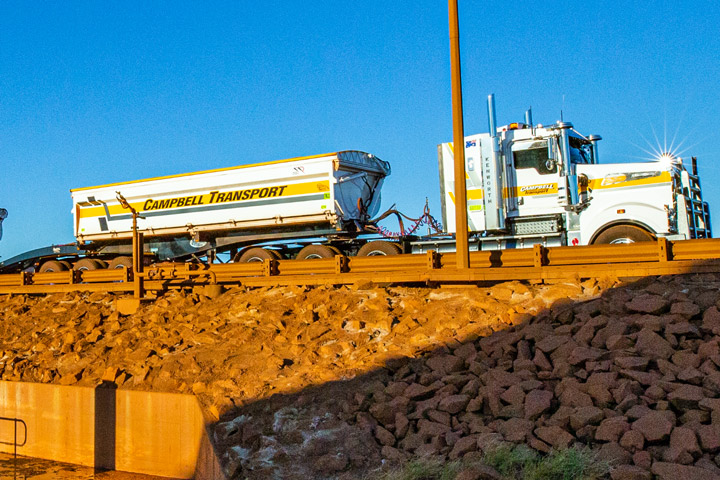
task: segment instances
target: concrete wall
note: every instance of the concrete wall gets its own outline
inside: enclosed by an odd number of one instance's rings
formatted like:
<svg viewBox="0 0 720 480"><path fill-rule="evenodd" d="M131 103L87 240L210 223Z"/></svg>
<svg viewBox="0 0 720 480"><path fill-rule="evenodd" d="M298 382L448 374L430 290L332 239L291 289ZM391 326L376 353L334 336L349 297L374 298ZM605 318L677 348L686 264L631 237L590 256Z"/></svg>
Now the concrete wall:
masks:
<svg viewBox="0 0 720 480"><path fill-rule="evenodd" d="M224 478L207 433L202 411L195 396L186 395L117 390L109 386L105 388L73 387L44 384L0 382L0 417L20 418L27 423L27 444L18 448L18 454L88 466L186 479L220 480ZM12 423L0 420L0 442L12 442ZM13 452L13 446L0 445L0 451ZM20 427L20 441L23 435Z"/></svg>

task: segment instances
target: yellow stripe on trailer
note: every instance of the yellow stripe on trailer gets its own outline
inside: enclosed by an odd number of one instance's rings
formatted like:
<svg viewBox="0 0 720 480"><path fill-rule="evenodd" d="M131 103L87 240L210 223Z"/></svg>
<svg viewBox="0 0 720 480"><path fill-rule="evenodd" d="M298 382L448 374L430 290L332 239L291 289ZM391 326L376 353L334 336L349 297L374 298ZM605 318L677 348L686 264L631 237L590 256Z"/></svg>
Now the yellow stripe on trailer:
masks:
<svg viewBox="0 0 720 480"><path fill-rule="evenodd" d="M150 211L169 210L190 207L199 207L203 205L215 205L225 203L235 203L268 198L282 198L294 196L329 192L330 186L328 180L308 182L293 184L265 186L248 189L225 191L213 191L205 194L157 199L147 199L140 202L130 202L131 206L140 213ZM98 206L80 206L79 213L79 218L102 217L108 215L120 215L129 211L117 204Z"/></svg>

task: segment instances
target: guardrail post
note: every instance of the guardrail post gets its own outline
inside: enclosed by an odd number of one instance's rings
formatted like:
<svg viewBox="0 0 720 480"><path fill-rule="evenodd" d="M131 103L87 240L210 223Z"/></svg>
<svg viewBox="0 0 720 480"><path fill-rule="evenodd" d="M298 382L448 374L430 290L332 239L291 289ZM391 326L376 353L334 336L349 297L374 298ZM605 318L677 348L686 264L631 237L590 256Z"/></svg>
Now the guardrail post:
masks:
<svg viewBox="0 0 720 480"><path fill-rule="evenodd" d="M265 259L263 262L263 275L266 276L272 276L277 274L277 260L271 259Z"/></svg>
<svg viewBox="0 0 720 480"><path fill-rule="evenodd" d="M440 256L437 251L433 250L429 250L426 252L427 266L428 269L436 269L440 268Z"/></svg>
<svg viewBox="0 0 720 480"><path fill-rule="evenodd" d="M347 256L343 255L337 255L333 258L335 258L335 273L338 274L345 273L349 271L349 260Z"/></svg>
<svg viewBox="0 0 720 480"><path fill-rule="evenodd" d="M540 244L536 244L533 246L534 256L534 266L538 267L547 266L547 248Z"/></svg>
<svg viewBox="0 0 720 480"><path fill-rule="evenodd" d="M657 241L658 253L658 260L661 262L666 262L672 259L672 255L670 245L666 237L658 237Z"/></svg>

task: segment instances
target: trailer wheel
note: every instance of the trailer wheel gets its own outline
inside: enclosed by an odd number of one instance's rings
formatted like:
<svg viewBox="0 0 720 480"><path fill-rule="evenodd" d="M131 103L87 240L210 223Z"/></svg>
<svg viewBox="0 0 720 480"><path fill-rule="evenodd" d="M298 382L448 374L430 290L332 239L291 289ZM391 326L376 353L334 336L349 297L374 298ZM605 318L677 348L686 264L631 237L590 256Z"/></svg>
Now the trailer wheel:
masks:
<svg viewBox="0 0 720 480"><path fill-rule="evenodd" d="M649 232L639 227L628 225L617 225L609 228L600 234L592 244L623 244L654 241L655 239Z"/></svg>
<svg viewBox="0 0 720 480"><path fill-rule="evenodd" d="M84 258L79 260L73 264L73 270L78 271L87 271L96 270L101 268L101 266L96 260L88 258Z"/></svg>
<svg viewBox="0 0 720 480"><path fill-rule="evenodd" d="M371 241L361 247L358 252L358 256L378 256L397 255L401 253L401 249L398 244L386 241Z"/></svg>
<svg viewBox="0 0 720 480"><path fill-rule="evenodd" d="M325 245L307 245L301 249L296 258L296 259L300 260L313 259L334 258L338 253L337 250Z"/></svg>
<svg viewBox="0 0 720 480"><path fill-rule="evenodd" d="M62 262L55 260L50 260L43 263L39 269L39 273L67 271L68 269L66 265Z"/></svg>
<svg viewBox="0 0 720 480"><path fill-rule="evenodd" d="M109 264L107 268L110 269L121 269L126 266L130 271L133 267L133 262L132 257L126 256L120 256L113 259Z"/></svg>
<svg viewBox="0 0 720 480"><path fill-rule="evenodd" d="M254 247L247 250L241 254L239 258L236 262L241 263L245 263L262 262L265 260L275 260L280 259L279 255L276 251L269 249L258 247Z"/></svg>

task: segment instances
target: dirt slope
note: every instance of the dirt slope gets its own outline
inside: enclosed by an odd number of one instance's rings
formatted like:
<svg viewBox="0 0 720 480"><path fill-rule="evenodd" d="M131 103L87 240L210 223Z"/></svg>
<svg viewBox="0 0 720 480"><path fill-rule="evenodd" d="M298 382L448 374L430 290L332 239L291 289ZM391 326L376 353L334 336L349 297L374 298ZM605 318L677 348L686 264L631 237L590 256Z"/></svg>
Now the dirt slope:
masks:
<svg viewBox="0 0 720 480"><path fill-rule="evenodd" d="M196 393L209 412L220 418L213 433L229 474L238 478L355 478L386 463L424 455L444 459L476 455L491 441L523 442L541 451L578 442L592 446L617 464L613 478L642 478L650 472L687 478L716 469L714 456L720 449L720 386L718 342L720 326L718 278L693 276L647 281L611 288L613 281L550 285L501 284L490 288L441 289L317 288L234 289L213 300L195 294L170 293L130 317L114 313L113 295L0 296L0 373L3 380L93 385L109 379L123 388Z"/></svg>

